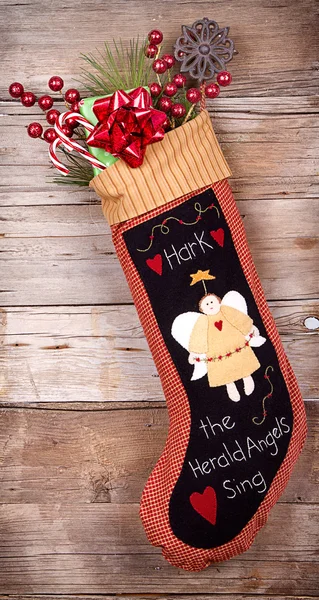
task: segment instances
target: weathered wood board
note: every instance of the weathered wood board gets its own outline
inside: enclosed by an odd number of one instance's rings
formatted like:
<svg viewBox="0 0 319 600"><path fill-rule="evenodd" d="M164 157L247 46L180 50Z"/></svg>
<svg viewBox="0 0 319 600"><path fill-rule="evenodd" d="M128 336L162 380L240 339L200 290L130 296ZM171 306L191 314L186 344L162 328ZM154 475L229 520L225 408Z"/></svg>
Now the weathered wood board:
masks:
<svg viewBox="0 0 319 600"><path fill-rule="evenodd" d="M52 206L7 207L3 209L5 216L0 224L3 234L0 238L1 259L1 276L0 298L2 305L18 305L27 306L38 305L115 304L132 302L131 297L112 244L111 237L100 207L95 205ZM268 299L284 300L304 298L317 298L319 294L319 266L318 255L319 241L317 224L319 213L319 205L316 199L300 200L284 199L280 201L266 200L252 201L239 201L238 205L243 216L252 253ZM301 220L305 229L300 230Z"/></svg>
<svg viewBox="0 0 319 600"><path fill-rule="evenodd" d="M108 503L119 504L139 502L143 487L164 446L168 428L167 412L163 405L144 407L132 402L130 406L110 406L108 402L104 410L94 406L91 411L75 410L59 410L55 407L48 411L36 409L4 409L2 415L2 429L0 435L0 464L1 502L7 504L72 504ZM306 408L309 426L308 438L292 477L280 501L287 503L300 503L311 504L319 501L319 473L316 455L319 443L319 402L307 401Z"/></svg>
<svg viewBox="0 0 319 600"><path fill-rule="evenodd" d="M72 504L58 505L8 505L0 508L1 529L7 532L2 540L3 570L0 574L0 586L4 593L21 593L21 588L36 593L44 590L48 593L91 593L118 592L127 593L133 588L136 593L161 592L164 584L167 592L209 593L213 586L215 594L222 593L249 592L257 595L270 592L293 594L299 586L301 577L304 594L313 595L317 593L316 577L318 573L316 531L318 524L318 512L313 505L279 504L274 508L271 521L264 529L250 550L238 558L212 566L201 573L189 573L172 567L161 558L160 550L149 545L138 517L138 505L105 503L85 506ZM292 533L288 527L291 522L296 523ZM28 588L28 580L31 576L32 584Z"/></svg>
<svg viewBox="0 0 319 600"><path fill-rule="evenodd" d="M317 93L318 79L318 43L315 33L317 10L315 0L283 0L279 2L272 0L240 0L208 2L203 1L167 0L161 4L154 0L141 3L141 0L121 0L105 5L95 0L87 0L76 4L69 1L56 0L44 4L38 0L26 3L3 2L5 15L2 34L2 45L9 50L4 55L2 65L4 74L14 74L17 80L24 79L34 90L43 89L54 68L64 75L68 86L76 80L81 67L80 52L86 53L102 46L103 41L121 37L125 43L134 35L144 37L151 28L158 27L163 29L168 50L179 34L181 24L191 24L195 19L207 16L214 19L222 26L231 25L231 35L239 52L230 69L236 77L226 94L235 97L259 96L270 97L311 95ZM6 93L7 77L2 77L0 91L1 97Z"/></svg>
<svg viewBox="0 0 319 600"><path fill-rule="evenodd" d="M130 305L102 306L23 308L14 307L2 308L0 315L0 332L2 343L0 351L3 367L0 376L0 399L9 404L52 401L59 402L124 402L128 400L138 402L163 401L164 399L156 369L149 350L134 307ZM319 393L319 378L317 350L318 346L318 336L316 332L309 331L303 322L309 314L319 317L318 304L312 301L271 301L270 306L277 322L284 346L297 375L304 398L317 398Z"/></svg>
<svg viewBox="0 0 319 600"><path fill-rule="evenodd" d="M0 194L0 600L120 600L173 599L266 600L312 600L319 597L318 540L318 402L319 394L318 329L309 330L304 320L311 315L319 319L318 166L319 145L318 124L319 41L316 32L317 9L315 0L233 0L209 2L117 0L113 3L28 0L24 2L0 1L1 109ZM48 167L47 145L28 138L24 127L33 120L45 121L36 108L26 109L8 96L7 87L14 78L39 95L45 92L47 79L56 72L64 77L67 87L74 86L81 66L80 54L102 47L103 41L121 37L126 45L132 34L144 36L153 26L163 29L168 50L183 24L204 16L215 18L222 26L229 25L239 53L230 66L234 81L216 100L208 103L213 125L232 172L231 185L244 222L252 254L288 356L297 376L306 405L309 432L307 442L288 486L250 550L236 559L212 566L201 573L189 573L171 567L147 541L138 514L138 502L145 483L164 446L169 425L161 385L112 244L110 233L94 191L57 186L50 182L55 172Z"/></svg>

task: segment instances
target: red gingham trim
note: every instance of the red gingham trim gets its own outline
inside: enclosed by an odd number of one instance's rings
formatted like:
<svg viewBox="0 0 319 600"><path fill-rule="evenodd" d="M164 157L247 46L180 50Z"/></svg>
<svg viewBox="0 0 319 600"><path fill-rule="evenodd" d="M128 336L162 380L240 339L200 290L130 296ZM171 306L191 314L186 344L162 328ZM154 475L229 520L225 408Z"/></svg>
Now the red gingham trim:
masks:
<svg viewBox="0 0 319 600"><path fill-rule="evenodd" d="M163 452L148 479L142 494L140 504L140 515L147 537L151 544L162 547L163 556L174 566L191 571L199 571L213 562L225 560L245 551L250 547L258 531L266 522L268 514L286 487L294 465L306 439L307 427L304 405L295 376L285 353L273 318L271 314L249 250L243 223L227 180L223 180L189 194L133 219L112 226L113 241L129 285L138 314L160 377L167 404L169 419L169 431ZM289 392L294 417L292 435L285 458L258 510L239 534L228 543L213 549L198 549L184 543L176 537L170 527L168 510L170 497L182 468L190 434L190 410L187 395L161 334L147 293L126 247L123 237L125 231L147 220L181 204L211 186L216 195L230 230L232 237L242 268L255 300L268 335L276 351L280 367Z"/></svg>

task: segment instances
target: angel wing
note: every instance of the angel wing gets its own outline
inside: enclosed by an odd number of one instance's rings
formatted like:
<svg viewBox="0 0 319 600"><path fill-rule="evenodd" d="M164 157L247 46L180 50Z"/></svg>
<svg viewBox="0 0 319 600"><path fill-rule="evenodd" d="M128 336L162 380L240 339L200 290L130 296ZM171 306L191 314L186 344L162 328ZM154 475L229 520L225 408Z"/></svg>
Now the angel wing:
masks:
<svg viewBox="0 0 319 600"><path fill-rule="evenodd" d="M221 302L221 306L222 305L228 306L234 308L247 315L248 313L247 305L245 299L239 292L232 290L225 294Z"/></svg>
<svg viewBox="0 0 319 600"><path fill-rule="evenodd" d="M225 294L222 300L221 305L228 306L236 309L245 314L249 314L248 313L247 305L244 297L237 291L231 290ZM255 327L254 331L254 335L251 339L248 335L245 339L249 340L249 345L253 347L259 347L266 342L266 338L260 335L259 330Z"/></svg>
<svg viewBox="0 0 319 600"><path fill-rule="evenodd" d="M194 327L200 315L199 313L188 311L190 312L183 313L176 317L172 324L171 333L175 340L185 349L189 352L189 347L190 337ZM198 361L200 362L195 363L193 372L191 380L197 380L206 375L207 373L207 363L203 361ZM201 358L205 358L206 354L199 354L198 356Z"/></svg>

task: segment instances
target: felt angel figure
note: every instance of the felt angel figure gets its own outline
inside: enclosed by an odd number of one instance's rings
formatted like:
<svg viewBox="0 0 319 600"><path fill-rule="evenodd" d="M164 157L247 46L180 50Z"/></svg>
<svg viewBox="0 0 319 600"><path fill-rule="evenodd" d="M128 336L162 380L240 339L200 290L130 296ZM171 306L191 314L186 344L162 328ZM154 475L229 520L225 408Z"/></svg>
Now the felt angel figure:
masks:
<svg viewBox="0 0 319 600"><path fill-rule="evenodd" d="M176 317L173 323L171 331L172 335L177 342L189 352L188 362L195 367L191 379L196 381L207 374L210 388L226 385L229 398L235 402L240 401L240 395L235 382L243 378L245 395L249 395L254 391L255 385L252 374L261 366L252 348L260 346L265 343L266 339L260 335L259 331L248 314L246 301L240 293L232 290L225 294L223 299L212 293L206 293L199 301L199 312L186 312Z"/></svg>

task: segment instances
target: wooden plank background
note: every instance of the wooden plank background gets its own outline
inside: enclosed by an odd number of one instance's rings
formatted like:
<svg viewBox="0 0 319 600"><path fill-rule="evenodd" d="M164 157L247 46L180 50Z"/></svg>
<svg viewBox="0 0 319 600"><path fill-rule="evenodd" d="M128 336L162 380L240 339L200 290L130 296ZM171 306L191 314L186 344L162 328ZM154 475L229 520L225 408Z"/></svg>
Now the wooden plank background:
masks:
<svg viewBox="0 0 319 600"><path fill-rule="evenodd" d="M115 0L111 2L56 0L50 2L1 0L0 39L1 156L0 227L0 548L0 599L94 600L158 598L162 599L235 600L293 600L319 597L318 542L318 471L319 407L318 330L306 328L305 319L310 316L319 318L318 191L318 44L315 0L260 0L168 1ZM188 573L170 566L147 541L137 513L141 491L164 446L168 427L167 413L159 380L111 241L110 232L101 212L99 201L92 191L54 187L45 144L29 140L23 127L40 117L35 107L26 110L8 96L7 89L12 80L20 80L38 95L46 91L46 82L52 74L61 74L70 88L81 66L80 53L100 48L104 40L147 33L153 26L164 30L168 51L181 26L204 16L214 18L222 25L229 25L239 53L231 65L234 83L209 105L214 127L233 173L231 183L246 229L252 253L286 350L297 375L306 404L309 428L308 440L288 486L250 550L237 558L213 565L201 573Z"/></svg>

